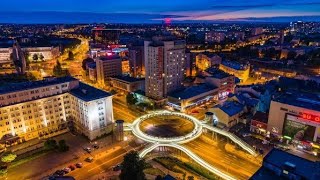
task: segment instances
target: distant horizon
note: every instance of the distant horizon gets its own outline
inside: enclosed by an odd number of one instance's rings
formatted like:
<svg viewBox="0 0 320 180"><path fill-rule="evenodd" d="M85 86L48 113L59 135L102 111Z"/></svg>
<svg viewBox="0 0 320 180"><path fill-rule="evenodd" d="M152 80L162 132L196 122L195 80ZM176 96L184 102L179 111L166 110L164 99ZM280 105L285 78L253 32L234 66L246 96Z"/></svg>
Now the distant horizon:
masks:
<svg viewBox="0 0 320 180"><path fill-rule="evenodd" d="M205 20L179 20L179 18L183 18L185 16L173 15L156 14L142 13L106 13L84 12L72 12L50 11L24 12L6 11L8 12L0 12L0 23L3 24L87 24L100 23L123 24L157 24L162 23L165 18L170 18L173 24L186 23L289 23L293 21L320 22L320 15L306 16L286 16L268 17L264 17L256 18L258 17L237 18L227 19Z"/></svg>

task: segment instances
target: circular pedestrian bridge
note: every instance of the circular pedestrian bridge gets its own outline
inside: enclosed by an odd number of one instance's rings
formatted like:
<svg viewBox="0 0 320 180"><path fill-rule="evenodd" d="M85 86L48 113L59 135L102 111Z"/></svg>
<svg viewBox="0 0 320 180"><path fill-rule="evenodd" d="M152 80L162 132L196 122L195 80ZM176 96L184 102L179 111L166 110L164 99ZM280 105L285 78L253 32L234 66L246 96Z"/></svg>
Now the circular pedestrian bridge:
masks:
<svg viewBox="0 0 320 180"><path fill-rule="evenodd" d="M174 112L163 110L159 111L154 111L148 114L142 116L138 118L132 123L131 128L133 134L137 137L147 142L156 143L154 142L163 143L175 143L182 144L193 140L200 136L202 132L202 126L200 121L194 117L189 115L177 112ZM193 125L193 129L189 132L183 135L179 136L166 137L160 136L155 136L145 132L141 129L141 125L143 122L156 117L165 119L167 117L173 117L171 116L175 116L191 122Z"/></svg>

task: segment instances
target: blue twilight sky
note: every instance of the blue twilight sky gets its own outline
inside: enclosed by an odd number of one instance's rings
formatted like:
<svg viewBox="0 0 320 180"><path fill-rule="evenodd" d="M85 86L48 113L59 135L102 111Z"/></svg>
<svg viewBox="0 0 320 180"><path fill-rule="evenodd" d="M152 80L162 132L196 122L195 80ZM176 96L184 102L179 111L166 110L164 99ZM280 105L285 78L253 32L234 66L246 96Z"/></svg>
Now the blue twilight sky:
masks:
<svg viewBox="0 0 320 180"><path fill-rule="evenodd" d="M36 15L30 13L47 12L55 13L59 12L68 13L72 17L70 13L74 14L81 12L84 17L84 13L90 13L95 15L96 21L106 21L105 17L100 17L104 14L112 14L116 13L127 14L126 21L135 21L135 18L132 14L144 15L146 17L138 17L139 21L148 20L158 20L168 16L172 17L173 20L177 21L200 20L211 20L234 21L240 20L243 21L257 19L268 19L284 17L309 16L320 16L320 0L1 0L0 13L0 22L13 21L19 14L23 14L18 21L28 21L29 16L36 20Z"/></svg>

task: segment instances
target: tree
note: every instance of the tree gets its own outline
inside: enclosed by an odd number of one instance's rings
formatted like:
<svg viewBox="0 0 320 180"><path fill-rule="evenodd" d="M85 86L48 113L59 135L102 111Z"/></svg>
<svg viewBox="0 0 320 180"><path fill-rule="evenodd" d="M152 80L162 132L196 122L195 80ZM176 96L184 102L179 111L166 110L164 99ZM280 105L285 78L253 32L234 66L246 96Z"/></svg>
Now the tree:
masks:
<svg viewBox="0 0 320 180"><path fill-rule="evenodd" d="M133 93L129 93L126 97L127 103L131 105L134 105L137 101L137 100L134 95Z"/></svg>
<svg viewBox="0 0 320 180"><path fill-rule="evenodd" d="M45 141L44 144L45 149L50 150L52 149L56 149L57 148L57 144L56 140L53 139L49 139Z"/></svg>
<svg viewBox="0 0 320 180"><path fill-rule="evenodd" d="M65 152L69 150L69 146L66 144L65 140L60 140L59 143L59 151L64 152Z"/></svg>
<svg viewBox="0 0 320 180"><path fill-rule="evenodd" d="M7 153L9 154L6 154L1 157L1 161L5 163L9 163L15 160L17 156L18 155L11 153Z"/></svg>
<svg viewBox="0 0 320 180"><path fill-rule="evenodd" d="M73 60L74 59L74 55L72 51L69 51L68 54L68 58L69 60Z"/></svg>
<svg viewBox="0 0 320 180"><path fill-rule="evenodd" d="M56 64L53 69L53 75L57 77L62 77L67 76L69 75L69 71L67 70L63 70L61 65L59 61L57 59Z"/></svg>
<svg viewBox="0 0 320 180"><path fill-rule="evenodd" d="M33 57L32 57L34 61L37 61L39 59L38 54L34 53L36 54L33 54Z"/></svg>
<svg viewBox="0 0 320 180"><path fill-rule="evenodd" d="M0 171L0 177L6 175L8 170L6 169L8 168L1 168Z"/></svg>
<svg viewBox="0 0 320 180"><path fill-rule="evenodd" d="M44 57L42 53L39 55L39 59L42 61L44 61Z"/></svg>
<svg viewBox="0 0 320 180"><path fill-rule="evenodd" d="M131 151L124 156L124 160L122 163L122 170L120 176L120 180L129 180L127 179L134 180L143 180L145 179L145 175L143 171L145 167L145 161L139 157L138 153L135 151Z"/></svg>
<svg viewBox="0 0 320 180"><path fill-rule="evenodd" d="M82 63L82 69L85 70L86 70L86 66L89 62L90 63L94 62L94 59L90 58L87 58L83 60Z"/></svg>

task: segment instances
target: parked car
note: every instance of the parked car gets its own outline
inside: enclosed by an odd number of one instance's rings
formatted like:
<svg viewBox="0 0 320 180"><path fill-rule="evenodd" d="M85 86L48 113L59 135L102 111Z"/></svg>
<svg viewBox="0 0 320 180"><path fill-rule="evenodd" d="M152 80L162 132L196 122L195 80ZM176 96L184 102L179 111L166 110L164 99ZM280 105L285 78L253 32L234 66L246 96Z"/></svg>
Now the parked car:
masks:
<svg viewBox="0 0 320 180"><path fill-rule="evenodd" d="M70 170L72 171L76 169L76 166L72 164L71 166L70 164L68 168L72 169Z"/></svg>
<svg viewBox="0 0 320 180"><path fill-rule="evenodd" d="M71 170L71 169L67 167L62 170L66 173L66 174L70 172Z"/></svg>
<svg viewBox="0 0 320 180"><path fill-rule="evenodd" d="M63 170L57 170L54 174L54 175L63 176L65 173L65 171Z"/></svg>
<svg viewBox="0 0 320 180"><path fill-rule="evenodd" d="M82 168L83 166L83 164L81 163L77 163L74 165L78 168Z"/></svg>
<svg viewBox="0 0 320 180"><path fill-rule="evenodd" d="M90 147L87 147L83 149L89 153L93 151L92 150Z"/></svg>
<svg viewBox="0 0 320 180"><path fill-rule="evenodd" d="M92 162L94 159L92 157L88 157L84 160L87 162Z"/></svg>
<svg viewBox="0 0 320 180"><path fill-rule="evenodd" d="M96 149L99 149L99 145L95 144L93 144L92 147Z"/></svg>
<svg viewBox="0 0 320 180"><path fill-rule="evenodd" d="M118 171L122 169L122 165L120 164L117 165L113 167L113 171Z"/></svg>

